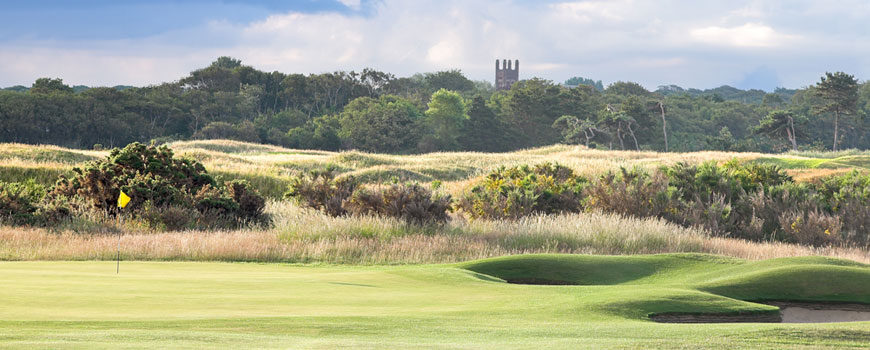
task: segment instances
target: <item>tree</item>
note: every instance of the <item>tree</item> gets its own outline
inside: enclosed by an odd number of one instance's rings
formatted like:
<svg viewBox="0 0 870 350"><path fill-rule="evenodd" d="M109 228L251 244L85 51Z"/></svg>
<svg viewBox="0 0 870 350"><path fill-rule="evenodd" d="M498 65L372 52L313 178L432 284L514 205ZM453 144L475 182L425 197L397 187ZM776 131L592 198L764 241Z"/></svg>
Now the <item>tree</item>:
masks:
<svg viewBox="0 0 870 350"><path fill-rule="evenodd" d="M372 152L393 153L407 152L413 149L419 137L417 130L418 124L422 116L418 109L409 101L397 96L386 95L379 98L361 97L354 100L347 104L339 116L340 129L339 136L346 147Z"/></svg>
<svg viewBox="0 0 870 350"><path fill-rule="evenodd" d="M466 105L462 98L457 92L450 91L443 88L433 93L425 113L426 117L425 121L430 133L423 140L427 145L421 149L425 151L442 150L453 150L458 149L459 145L457 141L464 123L469 117L466 112Z"/></svg>
<svg viewBox="0 0 870 350"><path fill-rule="evenodd" d="M786 138L791 144L792 150L797 150L795 120L796 119L793 113L783 110L774 110L767 115L754 130L757 133L765 135L774 138L782 138L783 134L785 134Z"/></svg>
<svg viewBox="0 0 870 350"><path fill-rule="evenodd" d="M605 90L601 80L594 81L596 80L576 76L569 79L564 82L565 85L575 87L573 86L578 86L582 84L587 85L594 87L597 91L602 92Z"/></svg>
<svg viewBox="0 0 870 350"><path fill-rule="evenodd" d="M53 78L38 78L33 84L30 90L29 89L30 93L39 94L64 93L70 94L74 92L73 88L63 83L63 80L59 78L51 79Z"/></svg>
<svg viewBox="0 0 870 350"><path fill-rule="evenodd" d="M662 122L662 127L664 142L664 148L665 152L669 151L667 128L666 109L663 101L658 101L652 106L651 110L655 113L660 113L661 118Z"/></svg>
<svg viewBox="0 0 870 350"><path fill-rule="evenodd" d="M330 116L328 115L315 118L302 126L290 129L287 134L287 142L290 147L300 149L318 149L334 151L340 149L341 143L338 133L341 126L337 116Z"/></svg>
<svg viewBox="0 0 870 350"><path fill-rule="evenodd" d="M834 136L833 151L837 151L839 142L839 124L841 116L848 115L856 113L858 96L857 82L854 76L841 72L831 73L826 71L826 75L822 77L816 88L816 93L825 103L820 106L816 106L816 110L820 112L828 112L834 114Z"/></svg>
<svg viewBox="0 0 870 350"><path fill-rule="evenodd" d="M609 94L624 95L646 96L650 95L650 92L638 83L618 81L609 85L606 89L605 92Z"/></svg>
<svg viewBox="0 0 870 350"><path fill-rule="evenodd" d="M440 89L445 89L458 92L467 91L474 89L474 83L463 75L462 71L454 68L453 70L441 71L434 73L426 73L423 78L425 86L432 92L436 91Z"/></svg>
<svg viewBox="0 0 870 350"><path fill-rule="evenodd" d="M388 73L382 72L369 68L365 68L360 75L360 80L363 86L365 86L368 91L369 97L375 97L381 93L392 81L396 79L395 75Z"/></svg>
<svg viewBox="0 0 870 350"><path fill-rule="evenodd" d="M566 143L571 144L579 143L581 141L580 136L584 136L585 146L589 148L591 140L596 137L595 131L600 132L596 122L588 118L584 119L569 115L564 115L553 122L553 128L560 129Z"/></svg>
<svg viewBox="0 0 870 350"><path fill-rule="evenodd" d="M773 108L779 108L783 105L785 101L779 94L774 93L770 93L764 95L762 102L763 105Z"/></svg>
<svg viewBox="0 0 870 350"><path fill-rule="evenodd" d="M553 122L563 115L591 115L601 108L597 93L592 87L582 86L575 88L568 88L553 84L551 81L534 78L515 83L511 90L494 94L491 101L499 103L497 111L517 134L522 136L516 140L515 148L534 147L548 145L558 142L561 138L558 130L552 128Z"/></svg>
<svg viewBox="0 0 870 350"><path fill-rule="evenodd" d="M509 144L511 138L506 134L509 132L504 124L487 104L483 97L478 95L473 98L468 107L468 113L469 119L465 122L459 142L463 150L486 152L498 152L508 150L512 145Z"/></svg>

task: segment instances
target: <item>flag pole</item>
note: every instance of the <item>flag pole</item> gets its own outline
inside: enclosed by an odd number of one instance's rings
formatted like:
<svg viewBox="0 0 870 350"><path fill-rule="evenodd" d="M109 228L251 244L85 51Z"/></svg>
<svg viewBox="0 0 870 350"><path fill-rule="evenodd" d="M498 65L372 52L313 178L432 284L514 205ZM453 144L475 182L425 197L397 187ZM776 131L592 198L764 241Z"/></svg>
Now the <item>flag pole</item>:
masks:
<svg viewBox="0 0 870 350"><path fill-rule="evenodd" d="M116 268L116 274L120 273L119 272L120 260L120 255L121 237L123 228L121 224L121 217L123 210L129 202L131 198L122 190L121 190L118 197L117 207L118 207L117 215L118 235L117 259Z"/></svg>
<svg viewBox="0 0 870 350"><path fill-rule="evenodd" d="M122 229L121 224L121 210L119 207L118 218L118 236L117 255L116 274L119 274L120 258L121 232Z"/></svg>

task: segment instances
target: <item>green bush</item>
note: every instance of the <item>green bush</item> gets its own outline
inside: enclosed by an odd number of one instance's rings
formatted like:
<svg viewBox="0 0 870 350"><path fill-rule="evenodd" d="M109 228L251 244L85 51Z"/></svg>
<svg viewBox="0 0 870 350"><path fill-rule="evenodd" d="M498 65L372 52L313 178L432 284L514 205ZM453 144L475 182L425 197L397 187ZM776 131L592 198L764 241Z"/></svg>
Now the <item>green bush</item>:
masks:
<svg viewBox="0 0 870 350"><path fill-rule="evenodd" d="M675 215L679 206L675 199L666 174L662 172L649 173L637 168L629 170L621 168L619 173L610 171L591 182L585 189L585 198L584 205L587 210L596 210L616 213L627 216L643 217L654 216L663 217Z"/></svg>
<svg viewBox="0 0 870 350"><path fill-rule="evenodd" d="M732 161L720 166L712 162L696 165L680 163L649 173L636 169L608 173L591 182L585 189L584 208L639 217L657 217L686 226L704 228L713 234L757 241L773 240L818 246L835 244L870 245L870 177L857 172L824 178L815 183L803 184L796 183L780 168L770 165L751 164L745 165Z"/></svg>
<svg viewBox="0 0 870 350"><path fill-rule="evenodd" d="M359 185L355 178L351 176L336 179L334 172L329 170L323 171L315 170L291 178L288 190L285 194L285 198L292 199L302 206L319 210L331 216L339 216L346 215L347 211L344 207L344 202L349 199Z"/></svg>
<svg viewBox="0 0 870 350"><path fill-rule="evenodd" d="M18 225L33 224L36 220L36 215L38 208L36 204L41 200L44 195L44 188L38 185L23 183L10 183L0 182L0 222L13 225Z"/></svg>
<svg viewBox="0 0 870 350"><path fill-rule="evenodd" d="M530 167L526 165L509 168L502 167L492 172L466 192L457 203L457 207L473 218L504 219L515 219L534 214L548 214L564 212L577 212L582 211L583 189L587 182L585 178L575 175L571 169L555 163L545 163Z"/></svg>
<svg viewBox="0 0 870 350"><path fill-rule="evenodd" d="M41 185L31 179L25 182L13 183L0 182L0 223L12 225L46 225L56 223L68 217L70 211L64 202L52 203L47 203L44 199L47 192L45 186Z"/></svg>
<svg viewBox="0 0 870 350"><path fill-rule="evenodd" d="M81 168L74 168L71 178L62 177L48 194L51 202L69 201L76 203L83 203L86 207L113 213L117 211L117 199L121 191L129 195L131 200L123 211L135 215L143 215L153 227L175 229L201 227L236 227L253 223L264 223L268 221L264 213L265 200L258 194L250 189L245 181L232 181L219 185L197 160L174 157L173 151L165 146L148 146L134 142L123 149L113 149L106 159L91 162ZM194 209L199 215L189 215ZM182 222L184 217L188 218L187 222Z"/></svg>
<svg viewBox="0 0 870 350"><path fill-rule="evenodd" d="M429 189L417 184L396 184L380 191L371 191L363 189L356 190L344 205L350 213L358 215L371 215L398 218L409 224L423 225L428 224L443 224L449 219L448 213L450 210L452 201L450 196L433 194Z"/></svg>

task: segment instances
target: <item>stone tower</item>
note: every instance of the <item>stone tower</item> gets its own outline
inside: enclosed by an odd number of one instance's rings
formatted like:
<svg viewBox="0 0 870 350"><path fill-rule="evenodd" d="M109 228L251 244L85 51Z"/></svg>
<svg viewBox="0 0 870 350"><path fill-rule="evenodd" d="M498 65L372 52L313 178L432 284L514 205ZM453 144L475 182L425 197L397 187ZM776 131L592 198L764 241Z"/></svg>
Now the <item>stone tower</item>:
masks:
<svg viewBox="0 0 870 350"><path fill-rule="evenodd" d="M509 90L513 84L519 80L519 61L515 60L512 68L510 60L502 60L502 65L500 69L499 64L499 60L496 60L496 73L495 86L496 90Z"/></svg>

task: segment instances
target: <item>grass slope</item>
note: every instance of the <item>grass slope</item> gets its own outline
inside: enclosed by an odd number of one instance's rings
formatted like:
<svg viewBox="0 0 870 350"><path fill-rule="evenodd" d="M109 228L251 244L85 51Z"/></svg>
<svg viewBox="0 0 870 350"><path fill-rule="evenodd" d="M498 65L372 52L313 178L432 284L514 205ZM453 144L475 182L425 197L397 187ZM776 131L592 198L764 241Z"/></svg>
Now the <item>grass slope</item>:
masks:
<svg viewBox="0 0 870 350"><path fill-rule="evenodd" d="M681 161L696 162L706 160L724 161L733 158L750 161L763 155L756 153L710 152L674 153L592 150L579 146L557 145L506 153L442 152L414 155L373 154L355 151L335 152L287 149L282 147L225 140L179 141L168 145L177 153L201 161L209 171L225 179L247 179L261 192L271 198L280 198L289 182L288 176L297 172L318 169L333 169L343 176L352 175L369 184L388 183L394 180L427 182L435 180L444 182L446 188L455 194L461 191L469 181L497 167L557 161L587 175L597 174L623 166L651 167ZM53 184L57 174L68 172L74 166L107 155L108 151L81 151L52 146L0 143L0 159L5 164L0 169L0 181L22 181L29 177L36 177L37 181L48 185Z"/></svg>
<svg viewBox="0 0 870 350"><path fill-rule="evenodd" d="M755 262L695 254L624 257L540 255L499 258L452 265L386 267L314 266L265 264L122 262L121 275L115 275L113 262L7 262L0 265L0 348L19 349L233 348L366 349L499 349L652 348L862 348L870 338L870 323L790 325L782 324L735 324L681 325L652 323L645 318L648 313L681 311L702 312L772 312L772 307L721 296L728 293L765 298L770 295L792 296L809 300L838 296L839 300L868 301L870 286L870 266L833 259L779 259ZM551 270L550 277L584 285L570 286L519 285L504 283L501 279L540 273ZM777 281L749 291L744 286L756 282L759 276ZM838 289L829 280L817 278L819 273L834 277L846 292L830 294ZM801 282L808 288L796 290L781 281Z"/></svg>

